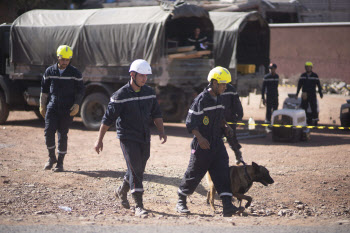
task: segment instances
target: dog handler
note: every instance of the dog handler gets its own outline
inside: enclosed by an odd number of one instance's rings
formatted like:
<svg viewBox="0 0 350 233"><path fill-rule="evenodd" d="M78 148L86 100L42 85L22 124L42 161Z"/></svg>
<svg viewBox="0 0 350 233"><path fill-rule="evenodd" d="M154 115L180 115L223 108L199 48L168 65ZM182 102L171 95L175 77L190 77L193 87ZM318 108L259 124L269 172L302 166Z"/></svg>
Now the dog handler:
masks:
<svg viewBox="0 0 350 233"><path fill-rule="evenodd" d="M146 215L148 214L143 205L143 194L144 190L142 184L146 163L150 156L150 133L149 126L150 118L152 118L159 132L159 137L163 144L167 141L167 137L164 132L162 115L156 97L154 90L150 87L146 85L147 75L152 74L151 66L145 60L139 59L132 63L129 70L131 78L129 82L113 94L111 98L106 111L104 115L97 140L95 144L95 149L98 154L103 150L103 137L112 124L116 121L117 136L120 140L120 144L127 166L127 170L123 182L119 188L115 191L116 197L120 199L123 207L129 210L130 206L127 198L127 194L130 189L136 205L135 212L136 216Z"/></svg>
<svg viewBox="0 0 350 233"><path fill-rule="evenodd" d="M179 199L176 208L177 212L182 213L189 213L186 203L186 197L192 194L208 170L214 183L216 189L219 194L223 204L223 216L228 217L237 212L238 208L232 205L232 194L230 186L228 155L222 139L223 130L233 131L227 124L224 118L224 107L222 103L222 99L221 94L225 91L227 83L231 82L231 76L228 70L222 67L216 67L210 71L208 76L209 86L195 98L189 110L186 121L186 126L189 132L195 135L191 144L191 151L190 162L179 187L178 192Z"/></svg>
<svg viewBox="0 0 350 233"><path fill-rule="evenodd" d="M39 109L40 113L45 119L45 140L49 155L49 159L44 168L46 170L51 169L56 162L57 164L54 170L56 172L63 172L63 161L67 151L68 132L74 116L79 112L79 106L84 94L84 88L82 75L75 67L70 65L73 54L72 49L66 45L60 45L57 50L57 54L58 62L55 64L47 68L43 76L41 84L40 105ZM58 159L56 159L55 150L55 138L56 130L58 137Z"/></svg>

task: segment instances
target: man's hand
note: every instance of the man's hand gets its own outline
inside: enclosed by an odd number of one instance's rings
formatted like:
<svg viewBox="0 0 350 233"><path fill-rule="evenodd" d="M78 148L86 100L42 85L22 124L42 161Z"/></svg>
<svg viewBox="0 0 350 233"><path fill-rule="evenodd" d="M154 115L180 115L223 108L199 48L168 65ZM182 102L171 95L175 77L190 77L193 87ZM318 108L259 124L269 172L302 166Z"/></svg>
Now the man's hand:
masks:
<svg viewBox="0 0 350 233"><path fill-rule="evenodd" d="M202 137L197 137L198 142L202 150L203 149L210 149L210 145L207 139L201 136Z"/></svg>
<svg viewBox="0 0 350 233"><path fill-rule="evenodd" d="M45 119L46 113L46 107L45 107L41 105L40 104L39 111L40 113L43 118Z"/></svg>
<svg viewBox="0 0 350 233"><path fill-rule="evenodd" d="M94 148L97 153L98 154L103 151L103 142L99 140L97 140L95 144Z"/></svg>
<svg viewBox="0 0 350 233"><path fill-rule="evenodd" d="M167 135L165 135L164 131L163 133L159 133L159 139L162 140L162 139L164 140L160 143L163 144L167 141Z"/></svg>
<svg viewBox="0 0 350 233"><path fill-rule="evenodd" d="M320 96L321 100L323 97L323 93L321 91Z"/></svg>
<svg viewBox="0 0 350 233"><path fill-rule="evenodd" d="M231 138L234 136L234 132L232 128L228 125L226 125L224 130L226 131L224 132L226 137Z"/></svg>
<svg viewBox="0 0 350 233"><path fill-rule="evenodd" d="M40 104L39 111L43 118L45 119L46 113L47 108L46 110L46 108L48 96L48 93L42 93L41 91L40 95L40 99L39 100Z"/></svg>
<svg viewBox="0 0 350 233"><path fill-rule="evenodd" d="M70 116L75 116L79 111L79 105L77 104L73 104L73 105L70 110L71 112L70 111Z"/></svg>

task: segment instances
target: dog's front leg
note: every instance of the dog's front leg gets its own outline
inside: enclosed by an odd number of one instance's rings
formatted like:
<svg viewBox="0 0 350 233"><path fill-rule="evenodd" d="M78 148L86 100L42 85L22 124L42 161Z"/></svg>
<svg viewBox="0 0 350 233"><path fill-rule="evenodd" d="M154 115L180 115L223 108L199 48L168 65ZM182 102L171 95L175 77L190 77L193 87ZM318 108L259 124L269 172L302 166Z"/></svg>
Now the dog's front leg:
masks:
<svg viewBox="0 0 350 233"><path fill-rule="evenodd" d="M241 203L242 199L246 200L247 202L245 206L245 208L247 208L251 205L252 199L252 197L242 194L238 193L234 193L233 195L238 199L240 203L240 207L241 207Z"/></svg>

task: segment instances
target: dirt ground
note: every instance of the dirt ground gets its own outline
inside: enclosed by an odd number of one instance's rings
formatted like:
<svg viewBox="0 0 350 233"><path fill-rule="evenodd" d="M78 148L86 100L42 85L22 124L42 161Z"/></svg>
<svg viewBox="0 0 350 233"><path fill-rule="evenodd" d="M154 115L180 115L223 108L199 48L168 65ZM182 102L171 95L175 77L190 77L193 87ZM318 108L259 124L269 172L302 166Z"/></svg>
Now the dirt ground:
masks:
<svg viewBox="0 0 350 233"><path fill-rule="evenodd" d="M58 173L42 170L47 158L43 132L44 123L38 120L33 112L11 112L7 124L0 126L0 224L21 225L43 224L100 225L134 224L188 225L235 226L258 225L319 225L350 224L350 200L349 196L350 186L350 131L323 129L315 129L311 131L311 138L310 142L284 143L273 142L271 132L263 137L240 140L244 159L249 165L253 161L268 168L275 183L267 187L256 182L247 194L253 197L252 206L246 210L243 216L234 216L230 218L223 218L220 213L222 209L220 198L216 199L217 212L213 213L206 201L207 184L204 179L191 197L188 206L193 214L185 216L176 213L174 209L177 199L176 191L189 161L191 136L187 132L183 123L176 124L170 123L164 124L169 141L165 144L160 144L155 128L152 128L151 156L146 167L144 186L145 190L144 199L145 207L151 213L147 219L134 217L132 211L123 209L114 198L113 191L122 181L126 166L115 131L108 131L104 140L104 151L98 156L93 149L98 132L85 130L80 118L76 118L69 133L69 147L64 166L66 172ZM340 106L350 97L326 94L320 102L320 125L339 125ZM260 105L260 96L253 94L248 98L242 99L245 114L244 123L252 116L258 123L264 120L265 109ZM280 87L280 109L287 93L295 93L295 88ZM234 155L227 145L231 166L234 162ZM240 127L238 133L248 132L244 127ZM70 207L71 211L61 210L62 206Z"/></svg>

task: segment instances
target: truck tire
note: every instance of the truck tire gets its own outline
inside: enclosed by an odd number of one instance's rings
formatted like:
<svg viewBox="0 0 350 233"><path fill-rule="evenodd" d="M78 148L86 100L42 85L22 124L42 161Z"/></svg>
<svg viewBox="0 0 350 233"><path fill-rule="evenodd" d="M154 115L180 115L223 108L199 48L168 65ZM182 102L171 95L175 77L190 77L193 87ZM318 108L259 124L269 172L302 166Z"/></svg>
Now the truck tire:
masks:
<svg viewBox="0 0 350 233"><path fill-rule="evenodd" d="M9 113L9 109L7 104L6 101L4 93L1 90L0 93L0 124L4 124L6 121L8 117Z"/></svg>
<svg viewBox="0 0 350 233"><path fill-rule="evenodd" d="M87 129L92 130L98 130L100 127L102 118L107 108L108 102L109 104L109 99L105 94L101 93L93 93L89 95L83 100L83 102L81 107L81 111L80 113L83 123Z"/></svg>
<svg viewBox="0 0 350 233"><path fill-rule="evenodd" d="M40 121L44 121L45 120L41 114L39 110L34 110L34 112L37 117Z"/></svg>
<svg viewBox="0 0 350 233"><path fill-rule="evenodd" d="M186 114L188 110L188 106L186 104L185 98L185 94L179 90L175 88L171 88L173 89L168 89L160 94L160 105L162 112L164 122L180 122L184 120L186 116L184 115Z"/></svg>

